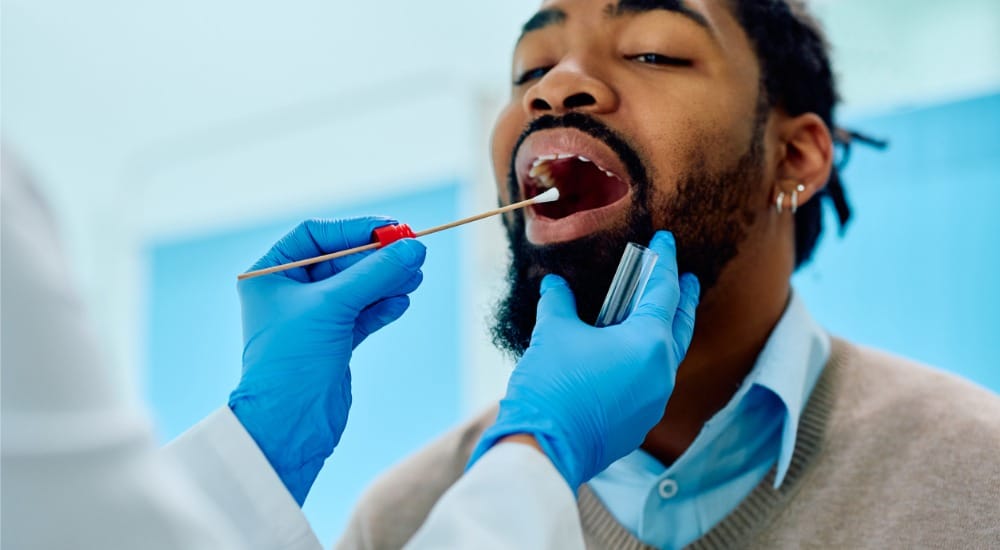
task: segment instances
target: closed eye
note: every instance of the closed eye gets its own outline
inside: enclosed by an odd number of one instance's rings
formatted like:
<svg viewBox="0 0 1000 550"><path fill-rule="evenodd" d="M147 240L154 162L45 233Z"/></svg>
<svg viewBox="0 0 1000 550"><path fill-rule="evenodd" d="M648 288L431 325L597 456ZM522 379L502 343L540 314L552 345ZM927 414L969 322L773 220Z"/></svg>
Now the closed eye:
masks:
<svg viewBox="0 0 1000 550"><path fill-rule="evenodd" d="M655 53L643 53L634 55L626 56L626 59L646 64L675 67L689 67L693 66L693 61L688 59L673 57Z"/></svg>
<svg viewBox="0 0 1000 550"><path fill-rule="evenodd" d="M528 70L523 73L514 80L513 85L518 86L523 85L533 80L540 79L552 68L550 65L546 67L540 67Z"/></svg>

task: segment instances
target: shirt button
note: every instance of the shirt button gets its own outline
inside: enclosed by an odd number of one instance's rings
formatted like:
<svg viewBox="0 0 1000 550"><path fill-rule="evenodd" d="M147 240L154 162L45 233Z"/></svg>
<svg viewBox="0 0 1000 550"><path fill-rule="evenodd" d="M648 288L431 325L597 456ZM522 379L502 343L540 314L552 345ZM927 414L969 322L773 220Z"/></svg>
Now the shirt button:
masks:
<svg viewBox="0 0 1000 550"><path fill-rule="evenodd" d="M669 499L675 496L678 491L678 483L670 478L660 481L658 490L660 497L664 499Z"/></svg>

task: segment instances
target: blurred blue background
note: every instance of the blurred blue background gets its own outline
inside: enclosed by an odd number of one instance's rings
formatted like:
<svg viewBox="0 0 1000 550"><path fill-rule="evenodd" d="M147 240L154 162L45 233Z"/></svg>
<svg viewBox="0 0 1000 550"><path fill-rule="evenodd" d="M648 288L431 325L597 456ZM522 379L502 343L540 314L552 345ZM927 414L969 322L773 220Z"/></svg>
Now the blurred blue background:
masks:
<svg viewBox="0 0 1000 550"><path fill-rule="evenodd" d="M837 238L837 221L829 210L824 222L827 232L813 263L797 274L794 283L819 321L835 335L901 354L959 374L1000 392L1000 229L1000 217L996 214L1000 199L1000 93L846 121L847 126L890 141L890 148L883 152L855 144L843 178L855 215L843 238Z"/></svg>
<svg viewBox="0 0 1000 550"><path fill-rule="evenodd" d="M496 204L488 153L489 127L507 95L511 46L522 23L537 7L536 0L349 3L301 0L280 3L185 0L166 2L1 0L0 93L2 140L31 168L55 205L77 277L124 390L147 402L165 442L223 403L239 376L240 341L235 277L301 218L369 213L391 214L419 229L479 211ZM953 371L1000 391L1000 293L995 285L1000 266L1000 110L1000 3L995 0L811 0L828 33L844 102L841 123L892 143L884 153L856 145L843 178L856 215L843 239L831 215L814 261L794 277L814 316L834 333ZM351 425L304 508L325 545L334 542L358 493L382 469L498 397L510 368L486 338L485 320L502 283L506 245L497 219L431 237L426 281L405 319L372 339L358 354Z"/></svg>

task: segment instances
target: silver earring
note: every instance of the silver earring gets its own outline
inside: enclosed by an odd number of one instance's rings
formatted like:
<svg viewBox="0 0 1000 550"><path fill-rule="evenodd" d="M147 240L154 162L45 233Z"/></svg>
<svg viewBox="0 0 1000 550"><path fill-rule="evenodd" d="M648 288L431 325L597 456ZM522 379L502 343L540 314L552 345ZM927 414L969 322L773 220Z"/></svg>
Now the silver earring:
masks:
<svg viewBox="0 0 1000 550"><path fill-rule="evenodd" d="M782 190L778 194L775 202L776 206L777 214L781 214L783 210L783 203L785 194Z"/></svg>
<svg viewBox="0 0 1000 550"><path fill-rule="evenodd" d="M806 191L805 185L799 184L796 189L792 191L791 200L791 212L793 215L797 212L798 206L798 193Z"/></svg>

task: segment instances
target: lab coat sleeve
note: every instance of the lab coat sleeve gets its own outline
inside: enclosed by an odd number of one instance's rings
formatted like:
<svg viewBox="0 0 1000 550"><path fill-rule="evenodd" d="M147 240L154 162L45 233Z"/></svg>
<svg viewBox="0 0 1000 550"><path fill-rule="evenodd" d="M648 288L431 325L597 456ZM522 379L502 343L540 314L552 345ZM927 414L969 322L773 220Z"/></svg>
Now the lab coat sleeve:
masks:
<svg viewBox="0 0 1000 550"><path fill-rule="evenodd" d="M229 526L224 512L214 507L176 466L160 455L147 417L99 353L90 322L71 283L72 276L61 255L54 224L38 192L4 154L0 152L2 220L2 321L2 377L0 406L2 471L0 519L4 548L42 548L175 550L243 548L242 537Z"/></svg>
<svg viewBox="0 0 1000 550"><path fill-rule="evenodd" d="M537 450L518 443L501 443L487 453L441 497L422 526L405 547L410 550L449 548L506 549L584 549L584 541L575 495L551 462Z"/></svg>
<svg viewBox="0 0 1000 550"><path fill-rule="evenodd" d="M245 430L228 408L216 412L166 449L158 449L147 416L124 383L118 381L97 348L97 340L61 253L54 223L42 197L5 154L0 152L2 175L2 275L2 378L0 406L2 425L2 519L4 548L47 548L176 550L265 549L311 549L320 547L301 512Z"/></svg>
<svg viewBox="0 0 1000 550"><path fill-rule="evenodd" d="M300 508L249 434L228 407L222 407L166 446L164 451L172 461L179 464L182 468L219 508L226 511L231 521L248 542L247 548L262 549L320 549L321 545Z"/></svg>

